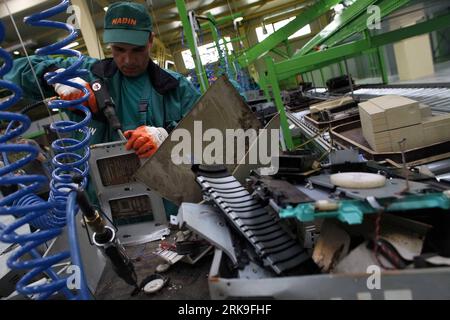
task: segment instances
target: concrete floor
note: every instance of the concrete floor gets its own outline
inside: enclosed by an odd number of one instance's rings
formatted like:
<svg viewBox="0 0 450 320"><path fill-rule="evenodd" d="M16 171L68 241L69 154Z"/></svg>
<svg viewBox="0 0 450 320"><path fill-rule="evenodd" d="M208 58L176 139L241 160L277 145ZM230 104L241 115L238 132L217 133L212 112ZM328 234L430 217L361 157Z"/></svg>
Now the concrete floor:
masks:
<svg viewBox="0 0 450 320"><path fill-rule="evenodd" d="M213 249L209 254L193 265L180 261L174 265L163 275L168 277L169 281L164 288L155 294L149 295L142 292L135 296L130 295L134 289L116 275L109 262L104 270L95 294L96 299L101 300L206 300L210 300L208 285L208 275L212 260L213 254ZM158 248L160 241L156 241L141 245L130 247L126 247L127 254L133 259L139 283L146 277L154 273L158 264L165 263L165 260L153 253Z"/></svg>

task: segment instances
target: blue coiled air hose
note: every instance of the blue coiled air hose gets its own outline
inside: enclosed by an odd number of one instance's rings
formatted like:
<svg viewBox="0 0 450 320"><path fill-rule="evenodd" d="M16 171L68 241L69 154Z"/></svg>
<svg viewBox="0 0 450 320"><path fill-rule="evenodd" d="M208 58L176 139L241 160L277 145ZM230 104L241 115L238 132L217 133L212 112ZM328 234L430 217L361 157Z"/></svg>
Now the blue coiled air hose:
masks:
<svg viewBox="0 0 450 320"><path fill-rule="evenodd" d="M84 87L68 80L83 75L88 71L79 69L83 61L83 57L79 51L62 48L77 38L77 33L73 26L66 23L44 20L66 11L70 4L69 0L63 0L59 5L26 18L25 22L33 26L42 26L63 29L71 33L64 40L37 50L36 54L41 55L60 54L78 57L77 61L70 67L60 73L49 73L44 77L48 84L62 83L82 90L85 94L81 99L70 101L53 100L49 104L50 109L77 109L86 116L79 123L72 121L60 121L52 124L51 129L66 136L53 142L52 147L55 154L52 163L54 167L50 184L50 194L47 202L33 193L43 184L48 182L46 176L36 175L15 175L16 171L36 158L39 152L34 146L28 145L7 143L24 133L30 127L30 120L27 116L4 111L21 99L22 92L20 88L9 82L0 80L0 86L14 92L13 97L0 104L0 120L7 120L9 124L5 134L0 137L0 147L5 165L0 170L0 185L19 185L18 190L0 200L0 215L13 215L17 219L9 225L2 225L0 232L0 241L22 246L8 259L8 267L12 269L22 269L31 270L17 283L17 292L26 295L34 295L38 299L45 299L60 291L69 299L89 299L90 295L85 279L76 235L75 216L78 210L75 200L77 186L72 180L75 175L83 176L82 189L87 185L90 132L87 126L91 119L90 110L82 105L89 97L89 92ZM71 250L42 258L36 248L60 235L67 223ZM79 294L75 295L68 289L68 277L60 277L51 267L70 259L72 264L78 268L80 279ZM6 51L0 49L0 57L5 61L0 70L0 79L12 68L12 59ZM30 224L40 230L29 234L19 235L14 231L26 224ZM35 277L46 273L51 280L44 284L35 286L30 285ZM7 153L27 152L25 157L13 163L9 163ZM0 23L0 43L4 38L4 27ZM31 254L32 259L21 261L21 257ZM73 138L81 135L81 140Z"/></svg>

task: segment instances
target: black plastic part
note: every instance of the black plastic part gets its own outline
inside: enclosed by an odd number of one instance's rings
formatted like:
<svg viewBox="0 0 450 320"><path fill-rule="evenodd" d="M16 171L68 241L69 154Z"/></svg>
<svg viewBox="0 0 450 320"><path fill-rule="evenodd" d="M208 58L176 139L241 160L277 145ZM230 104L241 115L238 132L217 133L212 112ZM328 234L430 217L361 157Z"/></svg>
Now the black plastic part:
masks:
<svg viewBox="0 0 450 320"><path fill-rule="evenodd" d="M112 263L114 269L118 276L124 280L128 284L133 286L137 288L138 287L137 280L137 276L135 272L134 266L130 259L126 255L120 248L119 246L108 246L104 251Z"/></svg>
<svg viewBox="0 0 450 320"><path fill-rule="evenodd" d="M113 233L112 232L109 228L105 228L103 233L96 233L95 236L95 241L99 244L105 244L111 241L113 237Z"/></svg>
<svg viewBox="0 0 450 320"><path fill-rule="evenodd" d="M110 126L113 130L117 130L121 129L121 124L116 114L115 109L115 105L111 97L106 84L100 78L91 82L90 84L95 96L99 110L106 118Z"/></svg>

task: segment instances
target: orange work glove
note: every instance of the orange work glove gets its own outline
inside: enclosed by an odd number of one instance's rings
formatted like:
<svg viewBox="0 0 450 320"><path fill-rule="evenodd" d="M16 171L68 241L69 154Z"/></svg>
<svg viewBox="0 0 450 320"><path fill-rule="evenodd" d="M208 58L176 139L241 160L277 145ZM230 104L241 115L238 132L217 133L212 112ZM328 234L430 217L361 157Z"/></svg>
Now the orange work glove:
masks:
<svg viewBox="0 0 450 320"><path fill-rule="evenodd" d="M129 130L124 132L124 135L128 140L125 146L127 150L134 149L136 154L141 158L148 158L154 154L163 142L168 136L167 132L164 128L158 127L141 126L134 130Z"/></svg>
<svg viewBox="0 0 450 320"><path fill-rule="evenodd" d="M59 96L63 100L76 100L82 98L85 94L83 91L73 87L64 84L56 83L54 86L55 91ZM75 77L77 78L70 79L70 81L82 85L88 89L90 95L89 99L82 104L89 108L92 113L98 113L98 108L95 96L91 88L89 83L85 81L79 77ZM61 72L65 69L59 69L55 72Z"/></svg>

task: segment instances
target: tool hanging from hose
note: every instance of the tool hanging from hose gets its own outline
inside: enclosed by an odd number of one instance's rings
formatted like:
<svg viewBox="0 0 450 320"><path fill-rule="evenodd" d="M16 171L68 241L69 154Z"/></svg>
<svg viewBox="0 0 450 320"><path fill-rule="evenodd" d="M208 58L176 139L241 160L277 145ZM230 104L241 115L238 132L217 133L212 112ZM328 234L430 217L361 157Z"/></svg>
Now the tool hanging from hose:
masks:
<svg viewBox="0 0 450 320"><path fill-rule="evenodd" d="M129 284L135 286L135 292L139 290L133 264L118 241L114 229L105 225L99 213L91 208L83 190L86 188L89 171L88 161L90 154L89 143L91 135L88 125L91 120L91 111L82 104L90 98L90 91L74 80L89 72L80 68L84 58L77 50L63 49L66 45L77 38L77 32L71 25L54 21L44 20L60 13L65 12L70 4L69 0L63 0L59 5L34 15L25 18L25 22L34 26L53 27L66 30L70 33L68 37L61 41L36 51L37 55L63 54L79 58L71 67L46 73L44 78L50 86L62 85L80 90L85 94L71 101L45 98L41 88L42 101L48 104L49 109L67 110L74 111L83 118L79 123L72 121L61 121L52 123L50 127L60 137L51 144L55 155L52 162L54 168L50 185L50 194L47 202L33 193L47 180L44 176L32 175L18 177L13 174L23 166L36 158L38 151L31 146L6 144L6 142L16 138L29 128L31 121L27 116L4 112L0 112L0 118L9 121L5 135L0 137L0 141L5 142L1 147L5 167L0 169L1 185L10 186L8 194L0 202L2 206L1 214L11 214L19 219L9 226L1 225L0 240L9 243L16 243L22 246L8 261L8 266L13 269L32 269L29 273L20 280L17 286L18 292L25 295L35 295L39 299L45 299L58 292L63 292L68 299L89 299L90 295L84 276L75 223L75 217L78 211L77 201L90 226L95 230L93 241L111 261L117 274ZM117 131L122 140L126 140L121 130L121 124L115 112L115 106L105 85L98 80L91 84L95 91L100 110L105 116L111 128ZM80 295L74 295L68 288L68 278L62 278L51 268L71 257L71 263L80 269ZM35 248L59 236L67 223L70 251L42 258ZM13 97L0 105L0 110L8 108L21 99L21 88L2 80L0 84L14 93ZM19 236L14 231L28 222L39 230L31 234ZM13 164L9 164L7 152L26 152L31 154ZM5 52L0 52L0 56L4 58L5 63L0 72L1 77L12 68L12 58ZM34 278L44 272L52 281L43 285L29 285ZM23 262L18 261L26 254L30 254L35 260ZM4 37L4 30L1 25L0 40ZM21 41L20 34L10 13L14 25ZM81 133L81 140L73 138ZM35 71L27 55L32 70ZM34 72L37 84L39 82Z"/></svg>
<svg viewBox="0 0 450 320"><path fill-rule="evenodd" d="M105 221L102 217L102 214L91 205L83 189L77 189L77 202L85 218L87 226L93 231L92 240L93 242L112 263L114 269L118 276L123 279L127 283L135 287L135 290L139 290L136 273L132 261L127 255L123 247L118 240L114 229L106 225ZM73 182L79 182L81 177L76 177Z"/></svg>

